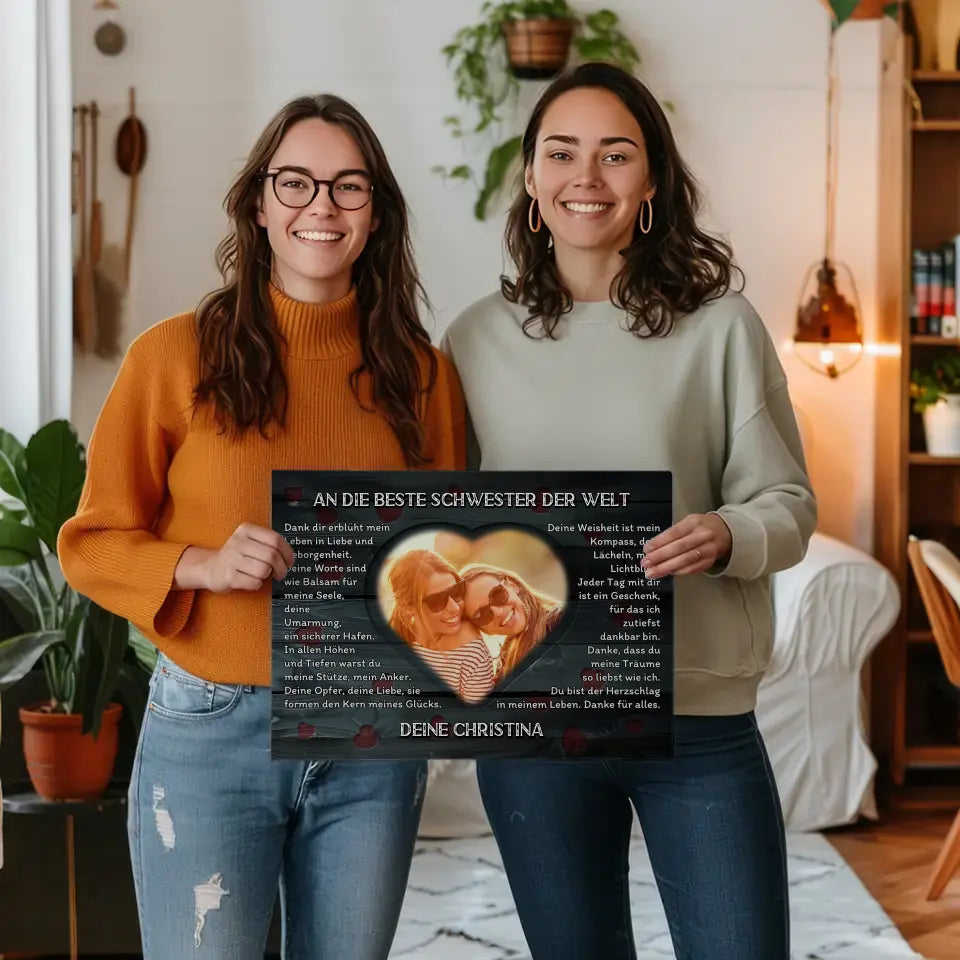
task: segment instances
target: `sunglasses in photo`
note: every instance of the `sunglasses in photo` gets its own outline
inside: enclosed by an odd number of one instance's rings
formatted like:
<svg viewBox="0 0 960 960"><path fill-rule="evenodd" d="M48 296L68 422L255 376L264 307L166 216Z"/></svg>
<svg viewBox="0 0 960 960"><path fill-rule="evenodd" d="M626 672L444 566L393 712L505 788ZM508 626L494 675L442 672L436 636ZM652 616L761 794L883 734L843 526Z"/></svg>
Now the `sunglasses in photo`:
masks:
<svg viewBox="0 0 960 960"><path fill-rule="evenodd" d="M423 597L423 602L428 609L433 613L439 613L443 611L447 605L449 599L453 599L457 604L461 603L465 595L466 583L464 580L457 580L453 586Z"/></svg>
<svg viewBox="0 0 960 960"><path fill-rule="evenodd" d="M493 607L502 607L506 605L509 599L509 593L507 589L504 585L504 580L492 589L488 596L488 603L476 610L470 619L476 626L482 627L489 623L494 617Z"/></svg>

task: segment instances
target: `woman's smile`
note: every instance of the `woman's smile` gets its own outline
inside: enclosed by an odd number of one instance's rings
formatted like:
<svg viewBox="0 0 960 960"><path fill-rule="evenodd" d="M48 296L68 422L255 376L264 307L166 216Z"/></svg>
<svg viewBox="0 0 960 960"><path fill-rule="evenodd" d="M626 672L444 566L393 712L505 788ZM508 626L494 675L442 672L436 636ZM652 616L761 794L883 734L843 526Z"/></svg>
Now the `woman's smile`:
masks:
<svg viewBox="0 0 960 960"><path fill-rule="evenodd" d="M314 230L295 230L292 235L299 241L314 246L318 244L323 245L330 245L343 239L345 235L343 232L326 230L322 231Z"/></svg>
<svg viewBox="0 0 960 960"><path fill-rule="evenodd" d="M508 610L507 614L499 621L499 626L502 628L509 628L516 618L516 611L512 605Z"/></svg>
<svg viewBox="0 0 960 960"><path fill-rule="evenodd" d="M568 200L559 202L560 207L566 215L581 220L589 220L598 219L608 215L615 205L611 202L601 201Z"/></svg>
<svg viewBox="0 0 960 960"><path fill-rule="evenodd" d="M442 622L451 626L459 624L462 618L462 613L460 607L458 606L455 614L448 618L443 618Z"/></svg>

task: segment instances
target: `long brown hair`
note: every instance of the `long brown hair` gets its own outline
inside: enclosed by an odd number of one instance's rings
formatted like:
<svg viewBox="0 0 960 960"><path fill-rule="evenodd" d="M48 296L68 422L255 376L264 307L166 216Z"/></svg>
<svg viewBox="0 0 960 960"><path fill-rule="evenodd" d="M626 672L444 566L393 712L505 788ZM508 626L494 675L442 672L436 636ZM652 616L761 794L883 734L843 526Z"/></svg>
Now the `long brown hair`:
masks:
<svg viewBox="0 0 960 960"><path fill-rule="evenodd" d="M510 581L516 588L524 611L526 623L522 633L507 638L501 646L498 676L503 677L509 674L546 635L558 620L562 612L562 604L529 586L524 580L514 573L494 565L481 563L472 563L463 567L460 572L461 578L468 582L482 575L489 575Z"/></svg>
<svg viewBox="0 0 960 960"><path fill-rule="evenodd" d="M630 316L629 330L638 337L670 334L677 316L691 312L730 289L733 276L742 274L733 261L729 244L700 230L695 219L702 199L696 181L680 155L662 107L646 87L631 74L611 64L587 62L557 77L536 102L521 142L524 169L532 164L541 124L548 107L564 93L578 88L602 88L616 95L636 119L644 135L654 193L652 229L644 235L636 225L632 244L620 252L626 263L611 285L610 300ZM521 182L508 214L505 241L517 273L515 281L501 275L501 292L506 299L530 308L522 329L530 336L551 338L562 314L571 310L574 299L559 277L548 228L533 234L528 225L530 199Z"/></svg>
<svg viewBox="0 0 960 960"><path fill-rule="evenodd" d="M264 435L270 422L284 424L288 398L287 381L281 358L282 336L277 328L269 292L272 258L267 232L255 221L264 190L260 177L288 130L301 120L317 118L339 125L352 135L364 157L374 184L373 215L380 220L352 269L357 291L362 362L350 375L350 387L360 403L360 379L369 375L372 402L394 430L409 466L428 462L422 418L422 398L436 382L437 363L418 315L418 300L428 305L413 259L406 204L377 136L356 108L340 97L324 94L297 98L287 103L267 124L226 196L224 207L231 222L231 231L217 246L216 261L225 285L205 297L195 313L199 339L200 371L194 394L194 404L211 401L219 428L243 432L254 426ZM426 377L420 368L426 358Z"/></svg>
<svg viewBox="0 0 960 960"><path fill-rule="evenodd" d="M441 555L426 549L415 549L407 552L395 560L389 570L388 579L395 603L389 622L390 627L410 646L418 643L414 623L422 618L425 579L434 573L450 573L456 580L460 579L457 569Z"/></svg>

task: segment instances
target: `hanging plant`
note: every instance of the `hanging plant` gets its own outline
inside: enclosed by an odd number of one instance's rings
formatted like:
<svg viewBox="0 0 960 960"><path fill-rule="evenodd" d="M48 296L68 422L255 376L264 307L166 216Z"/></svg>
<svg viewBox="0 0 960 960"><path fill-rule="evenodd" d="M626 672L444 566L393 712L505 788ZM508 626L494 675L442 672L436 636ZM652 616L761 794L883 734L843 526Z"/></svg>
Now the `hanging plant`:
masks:
<svg viewBox="0 0 960 960"><path fill-rule="evenodd" d="M491 128L504 122L500 110L510 101L515 106L521 80L543 80L555 75L574 60L610 62L632 72L641 61L638 52L620 28L618 15L605 9L584 15L574 11L566 0L520 0L496 3L489 0L482 5L480 22L460 29L442 51L454 77L456 97L474 117L469 121L456 114L443 119L454 139L490 136ZM470 165L434 166L431 170L445 179L472 181L478 190L473 213L478 220L484 220L490 203L521 154L521 136L511 136L490 148L481 177Z"/></svg>

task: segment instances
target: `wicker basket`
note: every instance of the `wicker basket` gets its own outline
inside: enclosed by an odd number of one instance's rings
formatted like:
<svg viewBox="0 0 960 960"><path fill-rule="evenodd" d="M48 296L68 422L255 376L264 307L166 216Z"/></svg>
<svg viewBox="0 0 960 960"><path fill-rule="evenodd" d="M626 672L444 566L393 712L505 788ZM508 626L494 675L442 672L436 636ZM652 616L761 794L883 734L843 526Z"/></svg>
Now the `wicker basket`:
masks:
<svg viewBox="0 0 960 960"><path fill-rule="evenodd" d="M546 79L554 76L565 67L568 59L574 25L571 20L542 17L507 21L503 27L511 70L516 77L523 79Z"/></svg>

